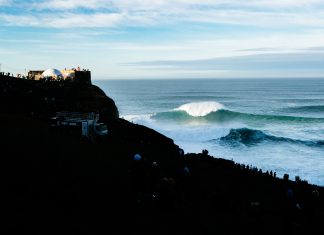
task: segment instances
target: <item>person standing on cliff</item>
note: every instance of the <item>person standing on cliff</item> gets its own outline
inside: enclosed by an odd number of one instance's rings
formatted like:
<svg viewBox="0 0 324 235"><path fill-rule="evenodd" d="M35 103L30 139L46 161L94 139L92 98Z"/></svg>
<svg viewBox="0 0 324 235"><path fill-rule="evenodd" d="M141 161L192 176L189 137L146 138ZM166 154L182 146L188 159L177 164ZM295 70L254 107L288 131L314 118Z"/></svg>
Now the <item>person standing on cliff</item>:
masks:
<svg viewBox="0 0 324 235"><path fill-rule="evenodd" d="M146 180L148 181L148 186L147 190L149 190L151 192L155 192L157 188L157 186L160 180L161 175L160 168L160 167L156 161L154 161L149 168L147 178Z"/></svg>
<svg viewBox="0 0 324 235"><path fill-rule="evenodd" d="M144 161L141 155L137 153L133 156L132 171L132 177L133 195L135 200L139 200L144 190L145 182L145 170Z"/></svg>

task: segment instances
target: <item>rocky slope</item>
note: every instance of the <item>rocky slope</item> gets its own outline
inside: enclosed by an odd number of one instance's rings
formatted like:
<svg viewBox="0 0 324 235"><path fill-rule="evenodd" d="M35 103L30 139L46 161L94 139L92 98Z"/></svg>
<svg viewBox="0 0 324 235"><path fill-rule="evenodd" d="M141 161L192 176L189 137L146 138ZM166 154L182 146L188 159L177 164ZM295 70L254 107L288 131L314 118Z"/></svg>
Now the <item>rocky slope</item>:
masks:
<svg viewBox="0 0 324 235"><path fill-rule="evenodd" d="M119 116L118 110L113 100L105 95L105 93L99 88L93 85L73 82L49 82L31 81L22 79L10 78L4 79L0 79L0 100L3 113L4 112L14 113L26 115L33 115L44 118L55 115L55 112L60 111L94 112L99 113L102 120L108 120L117 119Z"/></svg>
<svg viewBox="0 0 324 235"><path fill-rule="evenodd" d="M44 234L169 234L215 234L277 232L312 234L321 229L321 222L324 215L323 187L311 185L304 181L293 181L280 179L249 166L243 166L227 160L210 157L206 151L201 154L183 154L180 148L169 138L149 128L131 123L118 117L118 110L113 100L109 98L96 86L68 83L42 83L23 80L4 80L0 81L0 102L2 109L0 116L0 136L1 142L0 179L2 200L0 205L1 233L29 234L38 232ZM110 135L93 139L84 138L77 134L50 127L48 118L62 110L89 112L99 112L101 119L107 123ZM135 153L142 156L141 161L134 161Z"/></svg>

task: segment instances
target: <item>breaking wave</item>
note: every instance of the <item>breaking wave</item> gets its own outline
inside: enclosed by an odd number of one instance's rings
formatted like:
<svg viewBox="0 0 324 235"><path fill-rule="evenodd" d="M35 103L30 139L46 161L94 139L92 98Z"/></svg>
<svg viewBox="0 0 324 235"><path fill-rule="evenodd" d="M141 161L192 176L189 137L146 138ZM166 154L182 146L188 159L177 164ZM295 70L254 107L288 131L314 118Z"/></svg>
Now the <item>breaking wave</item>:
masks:
<svg viewBox="0 0 324 235"><path fill-rule="evenodd" d="M207 115L213 112L215 112L219 110L224 109L224 107L221 103L208 101L206 102L202 102L188 103L183 105L173 110L179 111L183 111L187 113L189 115L195 117L202 117Z"/></svg>
<svg viewBox="0 0 324 235"><path fill-rule="evenodd" d="M297 116L267 115L269 114L255 114L238 112L225 109L224 105L216 102L199 102L195 103L191 103L185 104L173 110L165 112L160 112L153 115L150 117L156 120L180 121L199 121L216 122L239 121L261 121L294 122L304 122L319 123L324 122L324 118L301 117Z"/></svg>

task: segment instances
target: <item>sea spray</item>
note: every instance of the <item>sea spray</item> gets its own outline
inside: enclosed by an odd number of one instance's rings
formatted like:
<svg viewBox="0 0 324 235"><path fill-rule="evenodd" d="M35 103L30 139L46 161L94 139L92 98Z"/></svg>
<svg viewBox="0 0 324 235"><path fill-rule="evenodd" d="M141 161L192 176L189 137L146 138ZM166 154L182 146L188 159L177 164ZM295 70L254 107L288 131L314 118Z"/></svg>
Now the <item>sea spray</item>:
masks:
<svg viewBox="0 0 324 235"><path fill-rule="evenodd" d="M184 111L190 115L194 117L200 117L205 116L211 113L211 112L215 112L219 110L224 108L224 105L220 103L212 101L207 101L205 102L198 102L188 103L183 105L173 110L180 111Z"/></svg>

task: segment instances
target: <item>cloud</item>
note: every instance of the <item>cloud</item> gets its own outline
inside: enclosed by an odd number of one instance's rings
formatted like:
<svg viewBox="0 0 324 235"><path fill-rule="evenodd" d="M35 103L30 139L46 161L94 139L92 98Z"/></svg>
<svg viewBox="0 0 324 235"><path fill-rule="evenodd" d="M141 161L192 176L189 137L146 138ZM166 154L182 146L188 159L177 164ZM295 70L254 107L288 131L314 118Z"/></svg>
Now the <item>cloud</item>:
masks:
<svg viewBox="0 0 324 235"><path fill-rule="evenodd" d="M28 43L35 44L41 44L46 42L45 40L35 39L0 39L0 42L9 43L17 43L24 44Z"/></svg>
<svg viewBox="0 0 324 235"><path fill-rule="evenodd" d="M313 71L323 71L324 53L278 53L262 54L243 56L228 57L198 60L158 61L146 61L134 63L129 65L136 66L141 66L155 68L168 67L169 69L180 70L188 69L189 70L207 70L240 71L298 71L302 70Z"/></svg>
<svg viewBox="0 0 324 235"><path fill-rule="evenodd" d="M280 50L282 48L268 47L265 47L261 48L254 48L242 49L236 51L243 52L271 52Z"/></svg>
<svg viewBox="0 0 324 235"><path fill-rule="evenodd" d="M61 9L90 8L91 9L107 8L108 7L118 9L122 11L154 10L164 11L165 9L176 8L188 8L211 7L219 7L254 8L276 8L280 7L291 8L300 8L317 6L319 5L323 5L323 0L289 0L251 0L247 1L237 0L203 0L205 1L197 0L124 0L45 0L41 1L34 2L34 7L45 9L54 9L52 8Z"/></svg>
<svg viewBox="0 0 324 235"><path fill-rule="evenodd" d="M305 49L306 51L319 52L324 52L324 47L310 47Z"/></svg>
<svg viewBox="0 0 324 235"><path fill-rule="evenodd" d="M282 51L284 51L288 49L286 48L281 47L283 48L277 47L279 48L273 47L265 47L261 48L254 48L240 49L236 51L240 52L244 52L259 53L271 52L272 53ZM314 53L319 52L324 52L324 46L316 46L312 47L305 47L307 48L301 47L293 49L290 50L297 52L303 51L301 52L310 52Z"/></svg>
<svg viewBox="0 0 324 235"><path fill-rule="evenodd" d="M251 0L247 1L237 0L203 0L205 1L197 0L136 0L120 0L116 1L110 0L106 1L106 6L113 6L120 10L132 11L145 10L158 10L162 12L164 10L180 8L182 9L186 8L191 9L196 8L196 9L204 7L207 8L236 8L234 9L243 8L261 8L265 9L270 8L278 10L278 7L291 8L299 8L303 9L306 7L315 7L324 4L322 0L270 0ZM95 2L98 0L89 0L89 2ZM53 0L57 2L61 0Z"/></svg>
<svg viewBox="0 0 324 235"><path fill-rule="evenodd" d="M70 53L65 62L70 63L71 58L78 61L83 59L97 67L111 66L107 73L123 73L129 75L139 71L139 75L145 73L149 76L161 73L178 74L214 74L234 73L247 74L252 71L269 74L282 71L301 73L311 71L323 71L319 64L324 64L323 56L324 20L324 0L203 0L89 0L0 0L0 9L0 30L4 30L2 41L2 48L7 49L14 48L19 55L35 56L29 51L39 51L44 58L44 62L51 60L50 55L61 53ZM16 64L16 57L12 56L12 64ZM27 28L6 27L2 26L18 26ZM134 61L145 61L130 65ZM2 54L12 52L3 50ZM28 46L24 46L24 39Z"/></svg>
<svg viewBox="0 0 324 235"><path fill-rule="evenodd" d="M63 10L81 8L96 9L104 7L106 7L110 4L107 4L108 1L104 0L49 0L51 1L46 1L34 3L33 6L34 8L43 9L56 9Z"/></svg>
<svg viewBox="0 0 324 235"><path fill-rule="evenodd" d="M123 18L122 14L115 13L105 14L101 14L101 13L89 15L87 14L82 14L66 13L64 14L56 15L46 14L34 16L35 15L0 15L0 20L5 21L8 25L21 26L27 26L25 25L36 27L66 28L76 28L99 27L113 27L117 25Z"/></svg>
<svg viewBox="0 0 324 235"><path fill-rule="evenodd" d="M12 1L11 3L11 0L0 0L0 6L7 6L11 5Z"/></svg>
<svg viewBox="0 0 324 235"><path fill-rule="evenodd" d="M117 24L124 26L154 26L164 24L198 23L243 25L250 25L264 27L310 26L311 27L323 28L324 22L324 2L319 0L301 0L297 1L289 0L252 0L248 1L234 0L153 0L60 0L34 1L28 11L22 11L18 14L7 14L1 17L4 24L24 26L61 27L115 27L117 22L123 24ZM8 2L8 0L0 0L0 5ZM27 6L20 5L21 9ZM15 4L17 9L19 4ZM80 19L85 17L87 20Z"/></svg>
<svg viewBox="0 0 324 235"><path fill-rule="evenodd" d="M324 71L323 65L324 61L324 53L298 52L300 53L278 53L262 54L243 56L237 56L217 58L197 60L171 60L149 61L145 61L134 63L129 63L128 66L133 67L139 70L147 71L151 74L157 74L162 78L168 77L191 78L298 78L323 77Z"/></svg>
<svg viewBox="0 0 324 235"><path fill-rule="evenodd" d="M12 50L4 49L0 48L0 55L11 55L16 54L16 52Z"/></svg>

